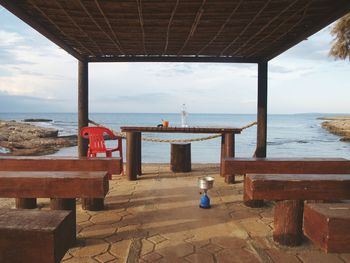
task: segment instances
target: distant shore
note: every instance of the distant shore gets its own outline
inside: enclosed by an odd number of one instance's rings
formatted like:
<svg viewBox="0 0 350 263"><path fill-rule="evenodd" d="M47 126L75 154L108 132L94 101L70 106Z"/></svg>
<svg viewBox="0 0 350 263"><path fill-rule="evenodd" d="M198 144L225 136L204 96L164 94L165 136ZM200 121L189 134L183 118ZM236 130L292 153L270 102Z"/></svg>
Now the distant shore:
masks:
<svg viewBox="0 0 350 263"><path fill-rule="evenodd" d="M77 145L77 136L58 136L58 131L57 129L41 127L30 123L15 121L8 121L0 120L0 155L6 155L17 156L21 155L26 156L46 155L56 153L60 148L73 146ZM30 122L36 122L34 118Z"/></svg>
<svg viewBox="0 0 350 263"><path fill-rule="evenodd" d="M349 141L350 143L350 116L336 116L334 117L322 117L318 119L322 120L326 120L320 125L331 133L343 137L339 140L344 141Z"/></svg>

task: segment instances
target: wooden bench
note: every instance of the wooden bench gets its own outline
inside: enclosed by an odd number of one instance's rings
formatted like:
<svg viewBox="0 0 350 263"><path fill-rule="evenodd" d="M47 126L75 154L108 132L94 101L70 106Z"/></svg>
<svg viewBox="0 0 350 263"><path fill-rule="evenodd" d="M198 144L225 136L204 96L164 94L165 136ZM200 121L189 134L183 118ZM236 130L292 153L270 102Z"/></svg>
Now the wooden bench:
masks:
<svg viewBox="0 0 350 263"><path fill-rule="evenodd" d="M51 198L51 210L72 210L74 219L76 216L76 198L104 198L109 190L108 172L81 172L69 171L61 172L47 171L43 172L21 171L14 172L6 171L0 171L0 197L9 198Z"/></svg>
<svg viewBox="0 0 350 263"><path fill-rule="evenodd" d="M316 203L314 204L305 204L303 226L304 233L314 244L328 253L350 253L350 204L348 203L331 204L321 203Z"/></svg>
<svg viewBox="0 0 350 263"><path fill-rule="evenodd" d="M240 174L242 175L254 173L263 174L350 174L350 161L343 158L225 158L224 165L225 174ZM243 194L244 203L250 207L261 207L263 204L263 200L247 201L245 190Z"/></svg>
<svg viewBox="0 0 350 263"><path fill-rule="evenodd" d="M59 263L67 251L74 243L75 239L75 223L72 212L68 211L47 211L8 209L0 209L0 263L21 263L25 262L32 263Z"/></svg>
<svg viewBox="0 0 350 263"><path fill-rule="evenodd" d="M246 174L244 188L245 186L246 198L249 200L265 200L276 201L274 216L274 230L273 237L275 241L281 244L291 246L299 245L301 243L302 229L303 200L345 200L350 199L350 174L287 174L283 175L263 174Z"/></svg>
<svg viewBox="0 0 350 263"><path fill-rule="evenodd" d="M97 158L75 157L0 157L0 171L106 171L110 174L120 174L122 171L122 162L120 158ZM91 210L95 211L104 209L104 199L87 197L82 199L82 205L83 209ZM37 207L36 198L16 198L16 208L24 208L28 209Z"/></svg>

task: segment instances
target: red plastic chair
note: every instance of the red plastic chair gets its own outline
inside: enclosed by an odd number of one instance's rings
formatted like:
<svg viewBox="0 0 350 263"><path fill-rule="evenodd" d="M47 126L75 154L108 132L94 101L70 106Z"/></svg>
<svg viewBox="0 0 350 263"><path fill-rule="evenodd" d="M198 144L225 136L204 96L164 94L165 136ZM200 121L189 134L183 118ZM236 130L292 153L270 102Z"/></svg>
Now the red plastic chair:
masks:
<svg viewBox="0 0 350 263"><path fill-rule="evenodd" d="M87 154L87 157L97 157L98 152L99 153L105 153L107 158L108 157L112 157L112 152L118 151L121 159L121 163L123 164L122 138L122 137L115 135L112 131L107 128L103 127L83 127L80 132L80 134L83 138L88 139L89 139L89 146ZM107 134L113 140L117 139L118 143L118 144L116 148L108 148L106 147L104 138L104 134ZM122 164L122 173L124 176L124 170Z"/></svg>

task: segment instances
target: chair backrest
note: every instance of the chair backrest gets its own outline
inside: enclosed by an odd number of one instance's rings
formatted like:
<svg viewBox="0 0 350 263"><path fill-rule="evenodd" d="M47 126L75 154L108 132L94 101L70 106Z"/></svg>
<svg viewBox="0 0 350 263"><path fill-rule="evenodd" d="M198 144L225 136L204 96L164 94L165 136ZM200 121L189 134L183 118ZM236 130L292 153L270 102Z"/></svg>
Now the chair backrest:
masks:
<svg viewBox="0 0 350 263"><path fill-rule="evenodd" d="M105 152L106 150L104 135L105 134L109 135L112 140L116 137L111 130L108 129L104 127L83 127L80 132L81 136L84 138L89 139L89 146L91 151L94 152Z"/></svg>

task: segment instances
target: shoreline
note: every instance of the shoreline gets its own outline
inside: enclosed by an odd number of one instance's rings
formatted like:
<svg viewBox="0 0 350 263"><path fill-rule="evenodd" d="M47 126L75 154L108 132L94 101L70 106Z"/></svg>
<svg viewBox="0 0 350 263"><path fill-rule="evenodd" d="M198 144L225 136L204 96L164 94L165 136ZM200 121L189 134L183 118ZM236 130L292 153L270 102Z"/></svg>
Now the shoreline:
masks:
<svg viewBox="0 0 350 263"><path fill-rule="evenodd" d="M350 142L350 116L336 116L332 117L322 117L317 119L324 120L321 124L322 128L326 129L326 130L335 135L342 137L339 141Z"/></svg>

